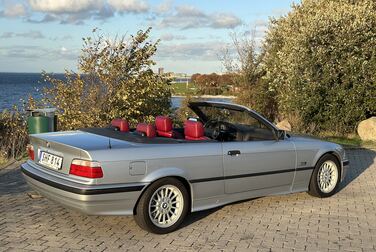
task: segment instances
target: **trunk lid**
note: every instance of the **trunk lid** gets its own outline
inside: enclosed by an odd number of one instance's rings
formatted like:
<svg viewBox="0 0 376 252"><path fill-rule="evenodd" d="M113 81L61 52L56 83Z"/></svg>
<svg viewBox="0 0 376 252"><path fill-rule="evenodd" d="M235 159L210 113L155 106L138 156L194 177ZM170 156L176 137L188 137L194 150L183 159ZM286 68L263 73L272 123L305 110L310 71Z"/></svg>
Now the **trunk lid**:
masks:
<svg viewBox="0 0 376 252"><path fill-rule="evenodd" d="M80 131L66 131L64 132L55 132L30 135L30 144L32 144L34 148L35 156L34 162L38 163L46 168L65 174L69 174L70 166L73 159L78 158L88 160L92 160L90 153L90 151L109 149L111 143L111 148L129 146L130 143L123 141L119 141L115 139ZM55 169L40 163L43 152L54 155L50 158L58 157L62 158L61 169Z"/></svg>

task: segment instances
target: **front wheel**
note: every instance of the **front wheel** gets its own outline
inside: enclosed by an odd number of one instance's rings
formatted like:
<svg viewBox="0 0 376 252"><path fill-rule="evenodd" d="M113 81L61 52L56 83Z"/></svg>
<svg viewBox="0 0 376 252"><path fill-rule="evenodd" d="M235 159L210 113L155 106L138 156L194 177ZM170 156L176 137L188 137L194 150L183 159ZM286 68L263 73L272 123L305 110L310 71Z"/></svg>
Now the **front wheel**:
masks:
<svg viewBox="0 0 376 252"><path fill-rule="evenodd" d="M157 181L150 185L141 197L136 208L136 213L134 217L137 224L142 228L152 233L163 234L176 230L183 221L188 212L189 206L189 196L186 188L179 180L172 178L165 178Z"/></svg>
<svg viewBox="0 0 376 252"><path fill-rule="evenodd" d="M339 186L340 178L340 165L336 157L330 154L325 154L317 163L313 172L310 182L309 189L308 193L313 196L320 197L328 197L333 195L337 190Z"/></svg>

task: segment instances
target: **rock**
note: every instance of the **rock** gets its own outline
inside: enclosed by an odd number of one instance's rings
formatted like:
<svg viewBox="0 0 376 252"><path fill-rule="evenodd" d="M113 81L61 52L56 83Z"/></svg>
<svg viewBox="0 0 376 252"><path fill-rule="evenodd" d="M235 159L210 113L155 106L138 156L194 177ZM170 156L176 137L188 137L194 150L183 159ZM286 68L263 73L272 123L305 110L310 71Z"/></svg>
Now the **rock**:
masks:
<svg viewBox="0 0 376 252"><path fill-rule="evenodd" d="M371 118L361 121L358 126L357 130L358 134L363 141L367 141L371 140L372 141L376 141L376 117L371 117Z"/></svg>
<svg viewBox="0 0 376 252"><path fill-rule="evenodd" d="M291 131L291 127L292 129L291 125L287 119L285 119L281 121L276 124L277 128L282 129L280 130Z"/></svg>
<svg viewBox="0 0 376 252"><path fill-rule="evenodd" d="M38 193L34 191L30 191L32 192L28 192L27 195L32 199L39 199L43 197Z"/></svg>

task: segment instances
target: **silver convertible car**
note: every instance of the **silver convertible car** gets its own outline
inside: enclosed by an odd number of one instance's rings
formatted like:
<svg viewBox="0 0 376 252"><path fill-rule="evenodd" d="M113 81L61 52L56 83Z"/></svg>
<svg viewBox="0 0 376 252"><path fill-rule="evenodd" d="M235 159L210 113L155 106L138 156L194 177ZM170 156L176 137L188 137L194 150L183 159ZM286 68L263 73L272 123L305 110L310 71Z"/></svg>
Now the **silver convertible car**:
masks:
<svg viewBox="0 0 376 252"><path fill-rule="evenodd" d="M212 208L246 199L269 195L308 191L312 196L327 197L335 193L344 177L349 164L343 148L339 145L306 137L294 136L278 129L271 123L254 111L239 105L216 102L191 102L188 107L197 115L186 120L182 128L175 128L171 119L166 116L157 116L154 124L139 123L135 129L131 129L124 119L114 119L108 128L88 128L75 131L57 132L31 135L28 150L30 159L20 167L29 185L44 196L65 206L90 215L133 215L140 227L155 233L168 233L178 228L188 213Z"/></svg>

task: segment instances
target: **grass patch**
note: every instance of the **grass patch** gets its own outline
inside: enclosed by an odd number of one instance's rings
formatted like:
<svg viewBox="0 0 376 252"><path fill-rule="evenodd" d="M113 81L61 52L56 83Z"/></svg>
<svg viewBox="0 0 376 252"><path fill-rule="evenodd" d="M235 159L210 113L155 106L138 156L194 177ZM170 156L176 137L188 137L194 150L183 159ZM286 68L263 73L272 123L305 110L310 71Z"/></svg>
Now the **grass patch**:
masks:
<svg viewBox="0 0 376 252"><path fill-rule="evenodd" d="M324 140L336 143L344 146L347 147L360 148L358 147L371 148L376 148L376 142L370 141L363 141L356 135L351 135L349 136L326 136L320 137Z"/></svg>
<svg viewBox="0 0 376 252"><path fill-rule="evenodd" d="M173 83L171 84L172 90L172 94L175 95L191 95L195 93L196 89L195 85L193 83L189 82L188 85L185 83Z"/></svg>
<svg viewBox="0 0 376 252"><path fill-rule="evenodd" d="M346 146L353 147L361 147L363 142L362 141L360 138L350 138L346 137L332 136L327 136L322 138L324 139L324 140L332 142Z"/></svg>
<svg viewBox="0 0 376 252"><path fill-rule="evenodd" d="M9 160L1 155L0 156L0 168L3 168L9 161Z"/></svg>

